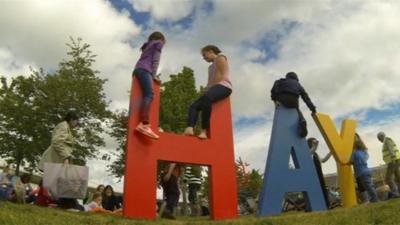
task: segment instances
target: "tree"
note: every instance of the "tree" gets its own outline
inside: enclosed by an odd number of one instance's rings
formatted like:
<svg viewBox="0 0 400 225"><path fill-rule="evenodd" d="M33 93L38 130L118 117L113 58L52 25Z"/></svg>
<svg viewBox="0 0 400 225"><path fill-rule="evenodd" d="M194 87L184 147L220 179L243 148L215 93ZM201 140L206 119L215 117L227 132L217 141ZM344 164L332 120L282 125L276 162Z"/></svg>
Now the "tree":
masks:
<svg viewBox="0 0 400 225"><path fill-rule="evenodd" d="M117 159L107 166L110 173L120 179L124 176L125 167L126 145L126 141L128 122L128 114L127 110L118 111L114 112L109 134L110 136L115 138L118 144L116 151L110 154L114 155ZM104 158L106 161L111 159L110 155L105 155Z"/></svg>
<svg viewBox="0 0 400 225"><path fill-rule="evenodd" d="M246 207L247 205L247 210L251 211L254 210L248 207L247 198L257 199L259 192L260 194L263 179L261 175L258 170L254 169L249 170L250 164L244 161L240 157L236 161L235 165L236 167L237 186L238 192L238 198L239 204ZM201 196L209 196L209 177L206 177L201 192Z"/></svg>
<svg viewBox="0 0 400 225"><path fill-rule="evenodd" d="M76 131L77 144L76 147L77 151L73 152L75 160L82 165L87 158L95 158L98 151L98 147L106 145L102 136L101 136L104 131L105 123L112 116L111 112L107 110L108 104L103 90L103 86L107 79L101 79L96 75L100 72L92 68L96 55L94 55L90 49L90 45L86 43L82 43L80 37L76 40L71 38L71 43L66 45L71 49L67 54L71 57L69 60L63 60L59 65L59 70L53 75L47 75L40 89L44 97L38 101L39 108L43 110L44 119L47 119L46 123L49 124L51 129L56 125L65 114L67 110L75 110L80 118L80 127Z"/></svg>
<svg viewBox="0 0 400 225"><path fill-rule="evenodd" d="M17 76L11 80L10 85L7 85L7 80L3 77L1 78L2 84L0 91L0 154L2 158L6 158L8 163L15 163L17 166L17 175L19 172L19 167L24 164L24 158L29 162L35 161L35 155L40 154L35 137L37 134L37 118L35 102L37 97L37 79L31 75L31 77Z"/></svg>
<svg viewBox="0 0 400 225"><path fill-rule="evenodd" d="M75 40L71 38L71 43L66 45L71 49L68 53L71 58L60 63L57 71L53 74L47 74L42 70L34 71L27 77L20 76L12 79L9 87L4 77L2 80L2 86L0 92L0 153L2 157L8 158L10 162L17 164L17 172L20 165L27 165L30 169L34 169L42 154L50 144L51 132L69 110L75 110L80 118L80 126L74 135L77 139L76 149L73 153L76 163L83 165L86 159L95 157L99 146L104 146L104 141L102 137L104 122L112 115L107 109L108 103L103 92L103 84L107 81L96 76L99 72L92 69L95 57L90 50L90 44L82 43L80 39Z"/></svg>
<svg viewBox="0 0 400 225"><path fill-rule="evenodd" d="M258 195L260 192L262 184L262 176L259 172L258 170L253 169L249 172L247 168L249 167L249 164L245 162L239 157L239 158L236 162L237 176L238 198L240 204L246 206L247 204L247 198L251 198L255 199L259 196ZM247 209L250 210L252 209Z"/></svg>
<svg viewBox="0 0 400 225"><path fill-rule="evenodd" d="M176 133L182 133L184 129L187 125L187 118L188 108L193 101L199 96L199 92L197 92L195 85L195 81L194 77L193 70L187 67L183 67L182 72L175 75L170 75L170 80L162 85L161 97L160 102L160 126L166 131Z"/></svg>
<svg viewBox="0 0 400 225"><path fill-rule="evenodd" d="M196 89L193 70L187 67L183 67L182 72L170 75L170 80L161 85L160 114L160 127L167 132L182 133L186 126L187 116L187 111L189 106L199 95ZM125 161L126 138L128 119L126 110L118 111L114 114L110 135L116 139L119 145L114 154L118 158L108 166L109 172L119 178L120 178L124 175ZM163 165L159 164L159 170Z"/></svg>

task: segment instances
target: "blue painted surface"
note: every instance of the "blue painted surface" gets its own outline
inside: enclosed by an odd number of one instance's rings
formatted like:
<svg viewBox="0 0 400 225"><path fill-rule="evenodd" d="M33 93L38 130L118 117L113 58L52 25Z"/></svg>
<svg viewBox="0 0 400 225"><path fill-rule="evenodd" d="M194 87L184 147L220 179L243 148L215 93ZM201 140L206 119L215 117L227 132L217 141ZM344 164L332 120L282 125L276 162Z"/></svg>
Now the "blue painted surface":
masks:
<svg viewBox="0 0 400 225"><path fill-rule="evenodd" d="M263 186L259 202L259 216L277 215L281 213L285 193L290 192L303 192L306 202L307 211L313 211L326 210L326 205L315 168L309 151L307 143L305 138L300 138L297 133L298 121L298 115L296 110L285 108L280 106L275 110L274 121L272 130L264 179ZM291 153L296 169L289 169L289 161Z"/></svg>

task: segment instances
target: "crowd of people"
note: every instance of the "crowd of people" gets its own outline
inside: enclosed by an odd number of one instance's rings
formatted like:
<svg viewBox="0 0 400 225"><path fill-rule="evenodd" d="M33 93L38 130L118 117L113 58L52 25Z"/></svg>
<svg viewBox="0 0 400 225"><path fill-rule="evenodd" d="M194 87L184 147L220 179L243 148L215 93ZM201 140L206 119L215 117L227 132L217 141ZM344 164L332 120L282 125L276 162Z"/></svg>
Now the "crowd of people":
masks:
<svg viewBox="0 0 400 225"><path fill-rule="evenodd" d="M25 173L20 176L15 176L15 170L11 167L4 167L3 171L0 175L0 201L10 201L16 203L32 204L45 207L68 209L72 211L101 212L115 213L118 214L122 213L122 205L123 207L122 195L116 195L113 190L112 186L108 185L107 186L99 185L94 192L88 191L87 196L80 202L76 199L72 199L58 198L52 194L48 188L43 187L42 179L38 185L30 183L31 175Z"/></svg>

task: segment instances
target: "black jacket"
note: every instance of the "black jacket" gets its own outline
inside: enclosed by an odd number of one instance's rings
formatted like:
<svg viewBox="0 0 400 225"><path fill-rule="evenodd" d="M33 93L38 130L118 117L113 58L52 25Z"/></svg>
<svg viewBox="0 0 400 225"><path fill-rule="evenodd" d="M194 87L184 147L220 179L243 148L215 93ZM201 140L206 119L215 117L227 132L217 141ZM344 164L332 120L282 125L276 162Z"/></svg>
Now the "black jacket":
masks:
<svg viewBox="0 0 400 225"><path fill-rule="evenodd" d="M273 101L277 101L279 97L280 94L290 94L294 95L298 98L300 96L312 112L315 112L316 109L304 88L302 86L295 77L290 77L288 78L282 78L278 80L276 80L271 91L271 98Z"/></svg>

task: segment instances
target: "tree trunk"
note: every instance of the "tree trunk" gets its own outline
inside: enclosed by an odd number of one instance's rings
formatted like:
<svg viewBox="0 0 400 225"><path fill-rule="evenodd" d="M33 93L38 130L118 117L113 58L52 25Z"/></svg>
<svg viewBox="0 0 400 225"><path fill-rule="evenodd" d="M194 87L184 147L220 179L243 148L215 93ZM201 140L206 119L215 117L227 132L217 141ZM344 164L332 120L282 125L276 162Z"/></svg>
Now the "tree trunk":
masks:
<svg viewBox="0 0 400 225"><path fill-rule="evenodd" d="M18 176L19 176L21 162L22 160L21 159L17 159L16 164L16 170L15 175Z"/></svg>

